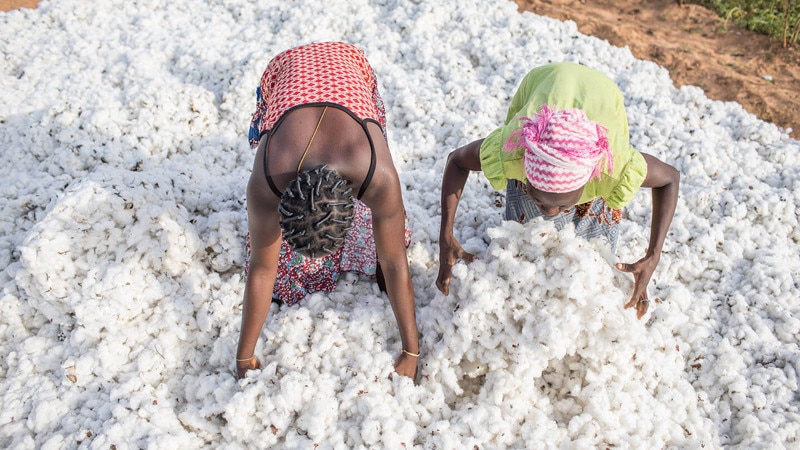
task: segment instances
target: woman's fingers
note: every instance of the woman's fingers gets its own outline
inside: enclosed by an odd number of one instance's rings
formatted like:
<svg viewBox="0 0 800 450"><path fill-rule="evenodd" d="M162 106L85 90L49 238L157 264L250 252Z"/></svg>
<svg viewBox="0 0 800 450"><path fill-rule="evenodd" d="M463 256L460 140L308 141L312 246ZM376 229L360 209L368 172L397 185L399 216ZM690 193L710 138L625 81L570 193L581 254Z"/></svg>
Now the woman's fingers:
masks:
<svg viewBox="0 0 800 450"><path fill-rule="evenodd" d="M436 283L437 288L445 295L449 295L449 286L451 278L452 266L460 259L470 264L475 259L475 255L472 254L465 251L457 244L453 250L446 250L442 253L449 255L446 257L440 257L440 265Z"/></svg>
<svg viewBox="0 0 800 450"><path fill-rule="evenodd" d="M395 364L395 373L410 378L416 382L416 377L418 370L418 359L415 357L409 357L403 354L401 354L398 358Z"/></svg>
<svg viewBox="0 0 800 450"><path fill-rule="evenodd" d="M236 372L238 379L243 379L248 371L252 370L256 370L261 368L260 361L255 357L249 360L241 362L237 361L237 365Z"/></svg>
<svg viewBox="0 0 800 450"><path fill-rule="evenodd" d="M439 273L436 282L437 287L445 296L449 295L449 287L451 275L451 265L446 263L440 264Z"/></svg>
<svg viewBox="0 0 800 450"><path fill-rule="evenodd" d="M636 269L634 264L622 263L618 263L614 265L617 269L621 271L630 273L635 271Z"/></svg>
<svg viewBox="0 0 800 450"><path fill-rule="evenodd" d="M618 270L629 273L632 273L634 277L634 291L630 299L624 306L625 309L631 308L635 308L637 313L637 319L641 319L645 315L649 308L649 299L647 298L646 287L641 285L642 281L642 271L638 264L618 263L614 265Z"/></svg>
<svg viewBox="0 0 800 450"><path fill-rule="evenodd" d="M467 252L462 249L460 251L459 258L466 262L466 263L470 263L475 260L475 255Z"/></svg>
<svg viewBox="0 0 800 450"><path fill-rule="evenodd" d="M646 313L649 307L649 300L647 299L643 299L638 302L636 306L637 312L637 319L641 319Z"/></svg>

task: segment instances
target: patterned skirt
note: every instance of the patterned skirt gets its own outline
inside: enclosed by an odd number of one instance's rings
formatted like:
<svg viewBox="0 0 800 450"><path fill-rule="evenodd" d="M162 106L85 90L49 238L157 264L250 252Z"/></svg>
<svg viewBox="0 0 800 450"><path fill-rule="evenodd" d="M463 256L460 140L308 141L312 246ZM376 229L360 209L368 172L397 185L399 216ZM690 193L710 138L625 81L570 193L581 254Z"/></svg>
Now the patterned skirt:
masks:
<svg viewBox="0 0 800 450"><path fill-rule="evenodd" d="M562 229L567 224L572 223L575 227L576 235L589 239L602 236L608 241L612 249L616 249L619 233L619 224L621 220L621 210L610 208L601 197L593 201L577 205L553 217L545 217L529 196L523 191L521 182L516 180L509 180L506 191L506 202L505 219L525 223L536 217L543 217L547 220L552 220L558 230Z"/></svg>
<svg viewBox="0 0 800 450"><path fill-rule="evenodd" d="M371 277L375 276L378 263L373 232L371 210L359 200L355 200L353 224L345 240L345 244L332 254L327 256L313 259L305 257L294 251L284 239L281 245L277 277L273 289L273 299L289 305L296 304L309 294L316 292L329 292L334 290L337 280L342 272L357 272ZM248 234L246 244L245 277L249 271L250 249L250 239ZM411 234L409 227L405 226L405 246L409 247Z"/></svg>

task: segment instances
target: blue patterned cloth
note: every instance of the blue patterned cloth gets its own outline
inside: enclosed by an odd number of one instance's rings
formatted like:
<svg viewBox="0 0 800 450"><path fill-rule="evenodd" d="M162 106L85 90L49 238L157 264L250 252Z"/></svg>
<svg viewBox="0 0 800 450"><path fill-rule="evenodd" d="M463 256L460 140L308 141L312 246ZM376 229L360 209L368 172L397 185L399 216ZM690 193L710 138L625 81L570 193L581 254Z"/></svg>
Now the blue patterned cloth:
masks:
<svg viewBox="0 0 800 450"><path fill-rule="evenodd" d="M533 218L540 217L553 221L558 231L571 222L575 227L576 235L589 239L603 236L611 246L612 250L616 249L619 232L619 224L621 217L621 210L608 207L603 198L598 198L591 202L577 205L553 217L544 216L534 202L522 189L523 184L516 180L510 180L506 189L506 202L505 219L522 223L526 223Z"/></svg>

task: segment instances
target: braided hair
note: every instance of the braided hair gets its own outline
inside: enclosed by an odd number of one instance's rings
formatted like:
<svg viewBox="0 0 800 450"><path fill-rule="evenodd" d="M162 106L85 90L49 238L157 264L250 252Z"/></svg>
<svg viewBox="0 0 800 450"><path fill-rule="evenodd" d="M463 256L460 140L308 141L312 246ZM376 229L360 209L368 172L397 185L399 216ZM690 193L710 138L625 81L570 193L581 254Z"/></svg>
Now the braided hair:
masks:
<svg viewBox="0 0 800 450"><path fill-rule="evenodd" d="M284 237L296 252L310 258L322 257L331 254L344 244L345 238L352 224L354 207L354 201L351 193L352 189L346 185L346 181L333 171L324 167L301 171L296 179L292 181L282 195L278 209L281 215L280 223Z"/></svg>

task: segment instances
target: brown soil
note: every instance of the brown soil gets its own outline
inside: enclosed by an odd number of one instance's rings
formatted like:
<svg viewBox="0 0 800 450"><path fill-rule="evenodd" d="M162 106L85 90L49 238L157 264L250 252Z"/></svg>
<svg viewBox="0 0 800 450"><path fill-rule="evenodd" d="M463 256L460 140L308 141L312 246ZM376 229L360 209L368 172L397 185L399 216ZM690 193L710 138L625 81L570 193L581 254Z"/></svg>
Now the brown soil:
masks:
<svg viewBox="0 0 800 450"><path fill-rule="evenodd" d="M36 8L40 0L0 0L0 11L6 12L14 9L25 8Z"/></svg>
<svg viewBox="0 0 800 450"><path fill-rule="evenodd" d="M515 0L520 9L562 20L573 20L577 25L580 32L603 39L616 46L628 46L637 58L651 60L668 69L676 86L694 85L703 89L710 99L739 102L747 110L764 120L770 121L784 128L793 128L793 138L800 138L800 52L795 48L784 49L777 40L750 32L720 19L714 12L695 4L680 5L677 0L607 0L600 2L588 0ZM35 8L39 0L0 0L0 12L22 7Z"/></svg>
<svg viewBox="0 0 800 450"><path fill-rule="evenodd" d="M607 0L600 2L588 0L515 0L521 10L562 20L573 20L581 33L598 37L616 46L628 46L635 57L653 61L668 69L676 86L693 85L702 88L710 99L738 102L748 111L762 119L793 130L792 137L800 139L800 50L793 48L784 49L781 42L765 36L756 34L726 22L709 9L698 5L685 3L681 6L677 0Z"/></svg>

